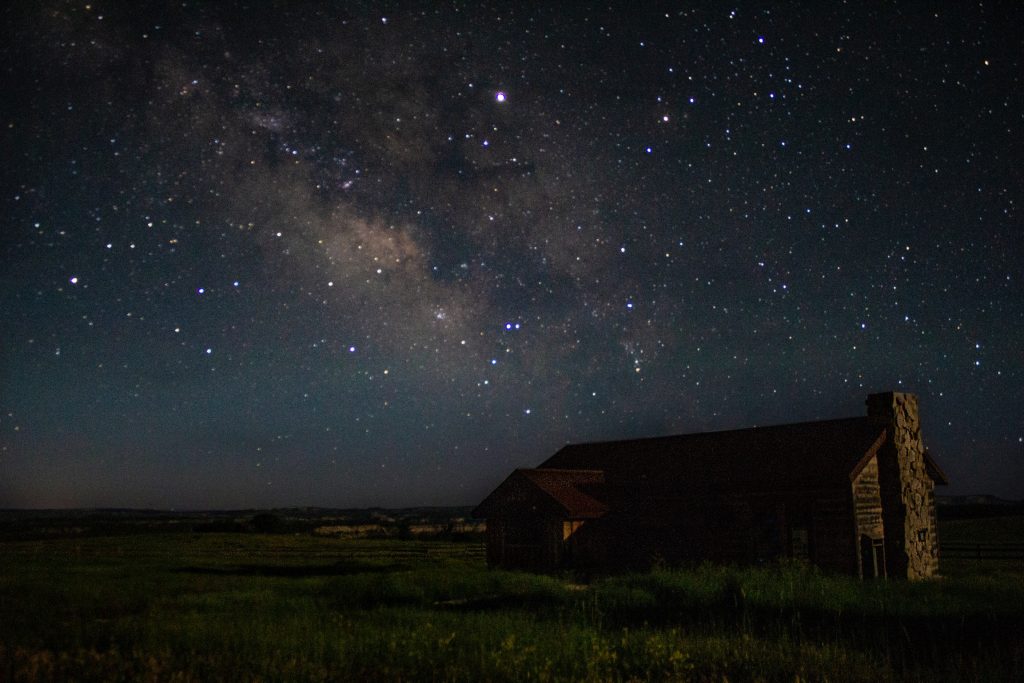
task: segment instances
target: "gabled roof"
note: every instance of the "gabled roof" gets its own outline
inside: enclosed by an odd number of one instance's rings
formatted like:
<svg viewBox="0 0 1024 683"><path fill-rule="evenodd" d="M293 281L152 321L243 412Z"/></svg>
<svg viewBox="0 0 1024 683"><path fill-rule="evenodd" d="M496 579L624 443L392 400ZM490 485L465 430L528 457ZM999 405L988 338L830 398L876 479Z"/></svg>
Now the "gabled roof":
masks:
<svg viewBox="0 0 1024 683"><path fill-rule="evenodd" d="M550 469L524 469L518 471L563 507L569 517L581 519L600 517L608 511L608 507L585 491L604 483L604 472L597 470Z"/></svg>
<svg viewBox="0 0 1024 683"><path fill-rule="evenodd" d="M591 519L603 516L608 511L608 507L590 494L604 482L604 472L587 469L549 469L517 469L472 512L473 516L479 518L492 516L507 510L509 501L521 502L531 498L532 508L540 507L569 519Z"/></svg>
<svg viewBox="0 0 1024 683"><path fill-rule="evenodd" d="M882 444L886 427L865 417L843 419L633 440L568 445L540 465L539 469L589 469L605 471L608 482L642 483L646 486L694 492L780 490L807 488L824 488L847 485L861 462Z"/></svg>

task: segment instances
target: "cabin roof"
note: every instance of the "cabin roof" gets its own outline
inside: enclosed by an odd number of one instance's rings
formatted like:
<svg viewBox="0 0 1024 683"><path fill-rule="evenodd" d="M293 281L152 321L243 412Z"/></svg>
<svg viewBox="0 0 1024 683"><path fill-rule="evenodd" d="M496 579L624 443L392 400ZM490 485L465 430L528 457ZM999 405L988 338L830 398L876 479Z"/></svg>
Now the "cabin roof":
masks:
<svg viewBox="0 0 1024 683"><path fill-rule="evenodd" d="M864 458L875 451L885 439L885 426L864 417L842 419L652 438L567 445L542 464L539 469L588 469L605 471L608 481L642 483L656 487L660 485L691 493L720 491L781 490L803 488L822 488L846 485Z"/></svg>
<svg viewBox="0 0 1024 683"><path fill-rule="evenodd" d="M947 475L939 466L928 449L924 450L924 458L925 468L928 474L937 485L948 485L949 483Z"/></svg>
<svg viewBox="0 0 1024 683"><path fill-rule="evenodd" d="M515 500L529 495L533 509L543 509L567 518L590 519L604 516L611 507L620 508L635 497L639 485L645 492L645 506L655 501L719 493L759 493L847 487L886 440L886 426L867 417L850 418L660 437L566 445L535 469L517 469L474 510L474 516L485 517L519 508ZM927 451L923 454L927 473L938 485L947 483L947 477Z"/></svg>
<svg viewBox="0 0 1024 683"><path fill-rule="evenodd" d="M565 509L569 517L583 519L600 517L608 511L607 506L586 492L586 491L604 483L604 472L596 470L548 469L526 469L518 470L521 474L550 496Z"/></svg>
<svg viewBox="0 0 1024 683"><path fill-rule="evenodd" d="M590 491L604 483L604 472L587 469L558 469L548 468L543 470L537 469L517 469L474 510L474 517L487 517L490 512L504 510L506 501L526 495L541 494L538 501L543 507L554 508L562 516L569 519L591 519L601 517L608 511L608 507L591 495ZM530 491L524 492L524 482Z"/></svg>

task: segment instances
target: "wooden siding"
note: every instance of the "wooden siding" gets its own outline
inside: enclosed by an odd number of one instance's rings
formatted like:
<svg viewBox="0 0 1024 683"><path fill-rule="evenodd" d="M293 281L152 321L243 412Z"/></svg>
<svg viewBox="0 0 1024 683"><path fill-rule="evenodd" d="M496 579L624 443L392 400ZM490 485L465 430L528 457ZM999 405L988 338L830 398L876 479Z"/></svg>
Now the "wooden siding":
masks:
<svg viewBox="0 0 1024 683"><path fill-rule="evenodd" d="M705 561L756 565L785 557L798 557L834 571L858 574L858 553L854 507L849 490L839 489L747 495L713 496L668 502L660 500L658 514L651 508L584 522L538 513L488 519L488 560L491 565L538 569L602 567L606 569L643 568L662 562L670 564ZM871 476L871 468L865 468L865 483Z"/></svg>
<svg viewBox="0 0 1024 683"><path fill-rule="evenodd" d="M535 515L521 515L487 519L487 559L490 566L499 566L534 569L550 568L560 566L562 552L561 520L549 519Z"/></svg>
<svg viewBox="0 0 1024 683"><path fill-rule="evenodd" d="M865 535L873 539L879 539L884 537L884 533L881 498L877 457L872 457L852 483L855 517L858 535Z"/></svg>
<svg viewBox="0 0 1024 683"><path fill-rule="evenodd" d="M877 453L867 463L856 476L851 484L854 508L855 533L857 541L855 545L856 559L859 575L863 578L885 577L886 573L884 554L884 523Z"/></svg>

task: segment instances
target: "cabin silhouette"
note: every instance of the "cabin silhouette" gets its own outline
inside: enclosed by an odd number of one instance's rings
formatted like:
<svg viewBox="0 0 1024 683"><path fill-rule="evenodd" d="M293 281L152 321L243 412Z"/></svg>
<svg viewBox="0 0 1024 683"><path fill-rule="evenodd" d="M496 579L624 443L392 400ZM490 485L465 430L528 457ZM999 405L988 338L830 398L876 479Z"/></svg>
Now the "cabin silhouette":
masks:
<svg viewBox="0 0 1024 683"><path fill-rule="evenodd" d="M607 570L648 567L656 563L712 562L754 564L787 557L802 559L826 569L866 577L925 578L937 572L939 557L933 486L949 482L922 443L916 395L889 391L868 396L866 416L728 431L565 446L535 469L516 469L474 510L474 516L487 519L487 556L489 565L546 571L561 568Z"/></svg>

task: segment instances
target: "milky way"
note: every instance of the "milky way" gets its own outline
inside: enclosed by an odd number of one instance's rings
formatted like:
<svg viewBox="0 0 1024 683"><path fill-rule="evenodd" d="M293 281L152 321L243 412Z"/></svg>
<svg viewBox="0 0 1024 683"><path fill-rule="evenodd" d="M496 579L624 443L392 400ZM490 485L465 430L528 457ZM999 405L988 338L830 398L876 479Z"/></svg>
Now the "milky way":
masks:
<svg viewBox="0 0 1024 683"><path fill-rule="evenodd" d="M1012 5L750 9L711 2L669 12L630 5L594 10L475 3L315 6L227 3L49 3L4 11L3 203L0 354L0 506L241 507L287 505L359 506L473 503L514 467L534 465L566 442L710 430L862 414L866 394L891 388L920 394L925 442L953 480L949 492L1024 496L1024 271L1021 216L1024 109L1020 8Z"/></svg>

